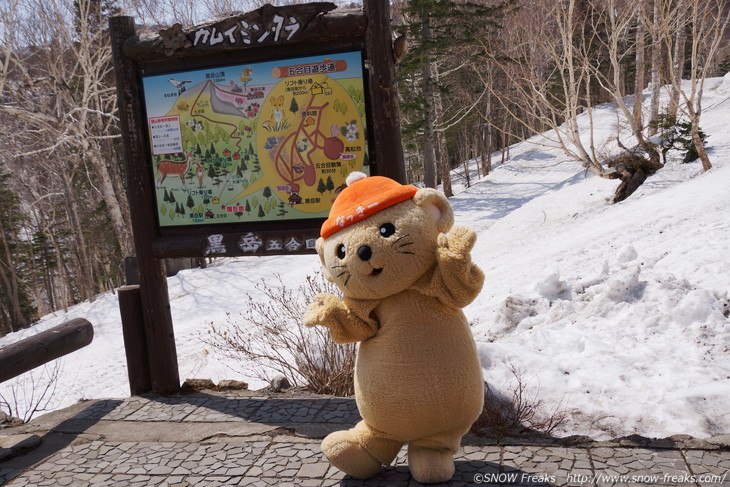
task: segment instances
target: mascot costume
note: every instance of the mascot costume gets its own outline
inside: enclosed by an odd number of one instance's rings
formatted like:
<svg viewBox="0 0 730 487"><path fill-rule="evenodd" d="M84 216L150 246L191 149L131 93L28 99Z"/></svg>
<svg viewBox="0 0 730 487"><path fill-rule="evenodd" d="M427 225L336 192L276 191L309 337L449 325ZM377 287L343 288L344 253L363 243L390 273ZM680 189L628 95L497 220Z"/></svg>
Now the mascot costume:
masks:
<svg viewBox="0 0 730 487"><path fill-rule="evenodd" d="M445 196L434 189L421 189L386 178L355 172L347 177L347 186L336 199L316 245L326 276L343 292L344 298L322 294L307 309L303 319L307 326L324 325L336 343L359 342L355 371L355 398L363 420L350 430L333 432L322 441L322 449L332 464L347 474L363 479L371 477L393 461L404 444L408 442L408 463L413 478L420 483L448 482L455 470L453 457L459 448L461 439L481 413L483 405L483 378L475 343L462 309L476 298L483 286L484 274L471 260L470 253L477 235L465 227L453 227L453 212Z"/></svg>

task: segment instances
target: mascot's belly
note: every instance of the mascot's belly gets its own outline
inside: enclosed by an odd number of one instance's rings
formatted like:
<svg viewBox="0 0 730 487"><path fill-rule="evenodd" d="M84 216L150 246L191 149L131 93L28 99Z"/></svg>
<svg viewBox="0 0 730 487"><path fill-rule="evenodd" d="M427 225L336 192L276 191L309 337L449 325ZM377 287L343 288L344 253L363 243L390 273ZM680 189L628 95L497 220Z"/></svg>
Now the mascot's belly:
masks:
<svg viewBox="0 0 730 487"><path fill-rule="evenodd" d="M361 415L371 426L405 441L462 428L465 432L481 412L483 401L483 380L475 343L465 317L461 311L444 307L436 299L411 291L407 291L386 299L375 309L381 327L376 336L360 344L355 372L356 398Z"/></svg>

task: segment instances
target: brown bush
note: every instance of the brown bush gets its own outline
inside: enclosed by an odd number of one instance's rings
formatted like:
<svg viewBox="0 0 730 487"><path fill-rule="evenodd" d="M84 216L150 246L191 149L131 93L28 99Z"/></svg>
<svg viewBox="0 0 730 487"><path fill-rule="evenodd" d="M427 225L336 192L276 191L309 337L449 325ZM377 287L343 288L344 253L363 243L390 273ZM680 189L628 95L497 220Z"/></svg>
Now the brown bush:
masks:
<svg viewBox="0 0 730 487"><path fill-rule="evenodd" d="M511 371L516 379L516 384L508 395L503 394L484 382L484 407L481 415L472 426L471 432L480 436L495 436L499 438L507 436L516 436L528 434L537 434L541 436L551 436L555 429L564 423L570 412L563 407L562 402L558 404L548 413L544 412L546 405L544 400L538 398L539 391L532 394L528 393L525 373L511 364Z"/></svg>
<svg viewBox="0 0 730 487"><path fill-rule="evenodd" d="M253 366L254 375L268 382L272 376L283 374L295 385L303 385L316 393L346 396L354 394L353 378L356 349L354 344L340 345L334 343L325 328L320 327L308 328L303 325L302 316L307 305L312 302L317 294L324 293L340 295L339 290L318 271L314 276L308 276L303 284L294 289L284 284L280 275L275 276L278 285L269 285L263 280L253 286L267 297L265 301L256 301L250 295L247 309L237 319L228 314L227 323L224 327L209 322L208 343L223 352L226 357L243 360Z"/></svg>

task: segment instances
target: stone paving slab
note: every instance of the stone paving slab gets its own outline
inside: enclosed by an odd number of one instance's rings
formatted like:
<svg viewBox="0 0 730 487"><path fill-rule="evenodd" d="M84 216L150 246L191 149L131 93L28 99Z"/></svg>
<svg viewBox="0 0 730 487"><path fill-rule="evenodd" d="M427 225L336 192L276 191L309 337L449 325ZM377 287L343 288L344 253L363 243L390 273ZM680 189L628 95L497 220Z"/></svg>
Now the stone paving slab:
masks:
<svg viewBox="0 0 730 487"><path fill-rule="evenodd" d="M268 486L413 487L421 486L410 477L405 447L392 465L367 481L350 478L331 466L321 452L319 444L324 433L351 426L360 419L353 399L320 397L306 398L266 398L252 394L242 396L201 393L167 398L152 396L133 397L126 400L102 400L75 407L73 417L59 418L56 426L49 418L24 427L25 432L38 434L43 440L38 450L55 442L58 446L24 463L24 456L0 462L0 484L10 487L72 485L105 486ZM595 443L571 447L552 445L497 445L471 437L455 458L456 474L447 485L456 486L476 485L526 487L561 486L623 487L654 486L730 487L730 449L719 446L706 449L648 448ZM151 441L141 438L131 441L122 431L151 431L156 428L167 432L150 438L175 438L175 441ZM321 431L308 437L303 431Z"/></svg>

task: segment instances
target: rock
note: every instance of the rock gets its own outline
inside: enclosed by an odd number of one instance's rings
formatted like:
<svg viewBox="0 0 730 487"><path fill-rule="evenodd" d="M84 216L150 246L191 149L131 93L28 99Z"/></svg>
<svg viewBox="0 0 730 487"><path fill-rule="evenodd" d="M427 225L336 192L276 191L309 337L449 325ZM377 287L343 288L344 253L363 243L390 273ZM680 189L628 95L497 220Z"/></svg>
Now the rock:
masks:
<svg viewBox="0 0 730 487"><path fill-rule="evenodd" d="M633 434L631 435L625 436L617 439L620 445L626 447L643 447L648 446L651 441L651 439L642 436L637 434Z"/></svg>
<svg viewBox="0 0 730 487"><path fill-rule="evenodd" d="M270 392L282 392L283 390L290 389L291 385L287 378L281 375L273 378L270 383Z"/></svg>
<svg viewBox="0 0 730 487"><path fill-rule="evenodd" d="M726 449L730 449L730 434L722 434L720 435L713 436L704 440L709 444L718 446L718 447Z"/></svg>
<svg viewBox="0 0 730 487"><path fill-rule="evenodd" d="M214 390L216 387L211 379L186 379L181 388L181 394L190 394L198 391L207 390Z"/></svg>
<svg viewBox="0 0 730 487"><path fill-rule="evenodd" d="M571 435L571 436L560 438L560 443L566 446L571 447L579 446L584 445L589 445L593 443L593 439L587 436L583 435Z"/></svg>
<svg viewBox="0 0 730 487"><path fill-rule="evenodd" d="M685 434L678 434L668 437L668 439L676 443L679 443L686 440L692 439L692 436Z"/></svg>
<svg viewBox="0 0 730 487"><path fill-rule="evenodd" d="M9 415L1 411L0 412L0 429L2 428L18 426L23 424L22 420Z"/></svg>
<svg viewBox="0 0 730 487"><path fill-rule="evenodd" d="M217 386L218 390L224 391L225 390L248 390L248 383L242 381L232 380L221 380Z"/></svg>

